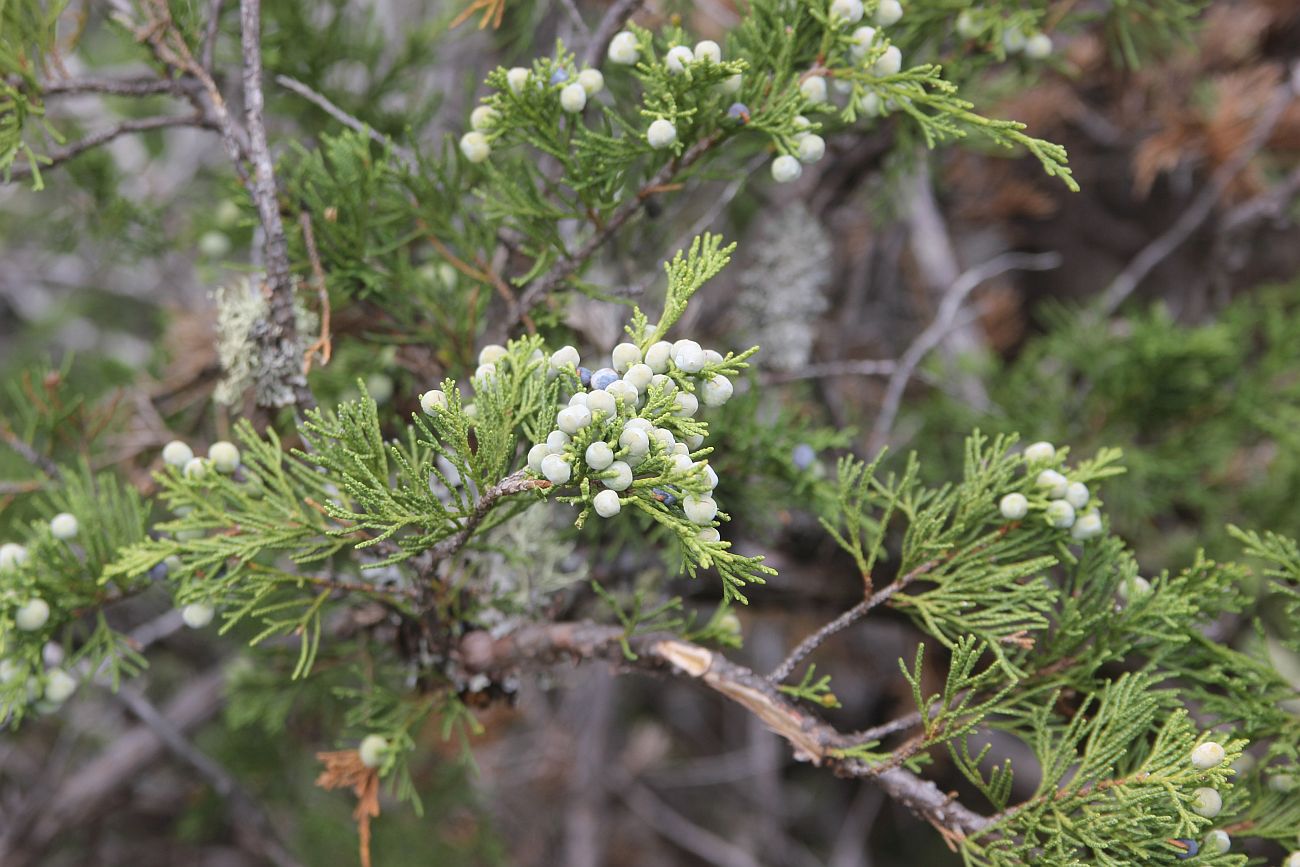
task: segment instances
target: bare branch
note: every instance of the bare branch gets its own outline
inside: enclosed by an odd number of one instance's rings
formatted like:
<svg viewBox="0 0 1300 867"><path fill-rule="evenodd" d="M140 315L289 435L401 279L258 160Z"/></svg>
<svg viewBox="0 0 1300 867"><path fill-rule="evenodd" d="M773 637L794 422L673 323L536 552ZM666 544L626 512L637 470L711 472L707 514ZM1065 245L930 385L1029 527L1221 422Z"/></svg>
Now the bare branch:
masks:
<svg viewBox="0 0 1300 867"><path fill-rule="evenodd" d="M761 867L760 862L747 852L713 832L699 825L680 813L645 785L628 778L620 781L615 791L632 813L676 846L717 867Z"/></svg>
<svg viewBox="0 0 1300 867"><path fill-rule="evenodd" d="M1010 270L1049 270L1060 266L1060 256L1054 253L1042 254L1028 254L1007 253L998 256L961 274L948 289L933 320L913 341L900 358L891 376L869 440L869 451L877 451L884 445L897 415L906 386L916 368L929 352L937 346L951 330L968 295L984 282Z"/></svg>
<svg viewBox="0 0 1300 867"><path fill-rule="evenodd" d="M356 132L364 133L373 141L389 150L411 169L418 163L414 152L396 143L390 138L378 132L367 124L340 108L326 97L302 82L287 75L277 75L275 80L278 84L308 100L338 121Z"/></svg>
<svg viewBox="0 0 1300 867"><path fill-rule="evenodd" d="M61 472L53 460L37 451L14 432L6 420L0 419L0 439L29 464L43 473L52 480L59 481L61 477Z"/></svg>
<svg viewBox="0 0 1300 867"><path fill-rule="evenodd" d="M131 96L142 96L168 93L184 96L198 83L180 79L167 79L154 76L141 76L129 78L115 78L85 77L51 82L41 85L41 97L89 94L101 94Z"/></svg>
<svg viewBox="0 0 1300 867"><path fill-rule="evenodd" d="M208 7L208 13L205 25L204 36L200 51L200 61L203 68L209 71L213 69L215 49L219 34L220 17L224 0L209 0Z"/></svg>
<svg viewBox="0 0 1300 867"><path fill-rule="evenodd" d="M848 627L867 614L870 610L887 601L899 591L937 566L942 561L934 559L922 564L865 599L803 640L767 678L776 685L787 679L797 666L830 637Z"/></svg>
<svg viewBox="0 0 1300 867"><path fill-rule="evenodd" d="M746 709L794 748L796 758L832 769L837 775L872 779L889 795L934 825L950 841L985 827L988 821L945 794L934 784L901 767L872 765L839 752L851 743L845 736L786 697L769 680L711 650L664 633L628 637L623 629L584 622L528 625L498 639L483 631L468 632L459 643L459 660L469 672L499 672L521 666L552 665L568 661L605 660L623 669L644 670L692 678ZM622 652L622 642L626 639L637 656L629 661Z"/></svg>
<svg viewBox="0 0 1300 867"><path fill-rule="evenodd" d="M127 119L48 154L39 161L41 170L53 167L70 160L87 151L107 143L123 135L181 126L207 127L208 123L199 115L161 116ZM13 181L30 177L33 173L33 167L29 165L14 166L9 176Z"/></svg>
<svg viewBox="0 0 1300 867"><path fill-rule="evenodd" d="M808 365L800 369L792 371L774 371L764 374L764 383L777 384L795 381L843 376L889 376L897 369L897 362L890 360L843 360Z"/></svg>

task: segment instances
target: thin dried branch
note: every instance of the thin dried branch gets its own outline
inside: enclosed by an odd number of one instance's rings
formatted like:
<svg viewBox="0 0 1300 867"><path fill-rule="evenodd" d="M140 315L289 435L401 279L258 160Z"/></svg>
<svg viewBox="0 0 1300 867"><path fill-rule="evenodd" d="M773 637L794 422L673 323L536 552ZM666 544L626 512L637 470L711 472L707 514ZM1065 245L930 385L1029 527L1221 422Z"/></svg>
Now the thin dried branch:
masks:
<svg viewBox="0 0 1300 867"><path fill-rule="evenodd" d="M304 210L299 212L299 222L312 271L312 281L316 288L319 306L320 329L318 339L305 349L303 360L303 373L305 377L310 371L314 356L319 353L322 366L329 363L332 353L331 330L331 309L325 276L316 243L310 214Z"/></svg>
<svg viewBox="0 0 1300 867"><path fill-rule="evenodd" d="M181 116L160 116L125 119L112 126L49 153L40 160L42 170L56 166L124 135L181 126L211 127L203 115L193 114ZM34 173L31 165L17 165L11 169L10 178L14 180L26 179Z"/></svg>
<svg viewBox="0 0 1300 867"><path fill-rule="evenodd" d="M474 509L466 519L460 530L437 544L425 554L419 568L422 576L428 577L436 564L458 552L465 544L496 504L505 497L531 490L544 489L551 486L550 481L528 478L524 469L520 470L483 492L475 504Z"/></svg>
<svg viewBox="0 0 1300 867"><path fill-rule="evenodd" d="M169 93L182 96L187 95L198 83L182 79L170 79L153 76L142 76L126 78L109 78L88 76L46 83L41 86L41 97L90 94L99 94L129 96L143 96Z"/></svg>
<svg viewBox="0 0 1300 867"><path fill-rule="evenodd" d="M870 436L868 450L874 452L883 447L891 431L899 409L904 391L918 365L951 331L959 316L963 304L971 292L986 281L1011 270L1050 270L1059 266L1061 260L1058 254L1028 254L1007 253L998 256L961 274L948 289L933 320L913 341L900 358L890 379Z"/></svg>
<svg viewBox="0 0 1300 867"><path fill-rule="evenodd" d="M615 209L608 220L595 231L577 250L567 254L546 273L530 284L511 308L501 329L503 338L531 309L570 278L641 209L645 202L673 181L677 174L695 163L717 144L720 138L715 135L698 142L662 168L633 197L626 200Z"/></svg>
<svg viewBox="0 0 1300 867"><path fill-rule="evenodd" d="M631 812L675 846L691 853L705 862L720 867L761 867L761 863L748 852L685 816L645 785L629 778L621 780L615 791Z"/></svg>
<svg viewBox="0 0 1300 867"><path fill-rule="evenodd" d="M830 637L852 625L877 606L886 602L895 594L940 564L941 560L932 559L913 569L887 586L869 596L803 640L767 678L773 683L778 684L784 681L792 674L796 667Z"/></svg>
<svg viewBox="0 0 1300 867"><path fill-rule="evenodd" d="M893 798L930 822L950 841L985 827L987 820L940 790L935 784L897 766L872 765L839 752L850 743L845 736L786 697L771 681L711 650L668 634L651 634L628 637L623 629L586 622L531 624L498 639L483 631L470 632L460 640L458 659L468 671L500 674L513 668L598 660L609 662L623 670L641 670L694 679L755 715L764 725L790 743L797 758L828 768L840 776L871 779ZM629 660L623 653L623 642L627 640L636 656Z"/></svg>
<svg viewBox="0 0 1300 867"><path fill-rule="evenodd" d="M844 376L888 376L894 373L897 367L897 361L887 360L845 360L811 364L795 371L771 371L764 374L764 383L778 384L796 381Z"/></svg>
<svg viewBox="0 0 1300 867"><path fill-rule="evenodd" d="M209 0L203 40L200 51L200 62L205 70L212 70L214 62L215 49L219 34L220 18L224 0Z"/></svg>
<svg viewBox="0 0 1300 867"><path fill-rule="evenodd" d="M1287 108L1300 92L1300 64L1290 71L1286 82L1278 86L1245 142L1232 157L1215 171L1209 182L1169 228L1143 248L1116 277L1102 294L1096 306L1096 316L1105 317L1114 313L1152 270L1177 250L1211 215L1230 186L1264 146Z"/></svg>
<svg viewBox="0 0 1300 867"><path fill-rule="evenodd" d="M276 82L287 89L301 96L320 108L333 118L353 130L367 135L371 140L388 149L410 168L416 167L417 161L414 152L397 144L390 138L378 132L367 124L340 108L326 97L302 82L287 75L276 75Z"/></svg>
<svg viewBox="0 0 1300 867"><path fill-rule="evenodd" d="M55 462L48 457L37 452L32 446L17 435L6 421L0 418L0 439L24 460L52 480L57 481L61 480L61 472Z"/></svg>

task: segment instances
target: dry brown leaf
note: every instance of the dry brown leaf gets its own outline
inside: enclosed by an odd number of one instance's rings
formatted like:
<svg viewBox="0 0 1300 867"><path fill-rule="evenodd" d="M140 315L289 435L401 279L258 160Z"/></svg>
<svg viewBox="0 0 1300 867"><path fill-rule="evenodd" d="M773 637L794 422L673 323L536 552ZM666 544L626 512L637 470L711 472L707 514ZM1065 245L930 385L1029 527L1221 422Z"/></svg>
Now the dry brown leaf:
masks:
<svg viewBox="0 0 1300 867"><path fill-rule="evenodd" d="M371 836L370 820L380 815L379 794L379 776L377 770L366 766L356 750L337 751L317 753L317 759L324 763L325 768L315 781L315 785L327 790L350 787L358 800L352 816L357 824L360 842L360 862L363 867L372 867L370 850Z"/></svg>

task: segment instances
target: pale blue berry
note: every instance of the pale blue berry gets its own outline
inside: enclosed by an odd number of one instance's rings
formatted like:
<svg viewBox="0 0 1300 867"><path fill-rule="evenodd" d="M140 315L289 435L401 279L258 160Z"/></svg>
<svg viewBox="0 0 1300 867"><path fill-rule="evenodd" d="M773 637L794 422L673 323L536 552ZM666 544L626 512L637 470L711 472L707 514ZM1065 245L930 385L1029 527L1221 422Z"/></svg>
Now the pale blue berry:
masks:
<svg viewBox="0 0 1300 867"><path fill-rule="evenodd" d="M647 433L642 429L629 427L624 428L619 437L619 443L620 447L627 450L628 454L634 457L644 456L649 451L649 439Z"/></svg>
<svg viewBox="0 0 1300 867"><path fill-rule="evenodd" d="M552 370L557 371L566 368L578 368L580 361L580 357L577 349L570 345L565 345L551 354L549 361L549 366Z"/></svg>
<svg viewBox="0 0 1300 867"><path fill-rule="evenodd" d="M642 361L641 350L634 344L625 342L615 346L611 355L613 369L621 373L626 372L631 366Z"/></svg>
<svg viewBox="0 0 1300 867"><path fill-rule="evenodd" d="M165 463L178 469L182 469L194 458L194 454L190 446L180 440L175 440L166 444L162 451L162 457Z"/></svg>
<svg viewBox="0 0 1300 867"><path fill-rule="evenodd" d="M698 412L699 406L699 399L692 393L683 391L678 393L675 404L675 415L682 417L692 417Z"/></svg>
<svg viewBox="0 0 1300 867"><path fill-rule="evenodd" d="M646 351L644 361L655 374L664 374L668 369L673 350L673 344L666 341L660 341L651 345Z"/></svg>
<svg viewBox="0 0 1300 867"><path fill-rule="evenodd" d="M215 609L210 604L202 603L192 603L183 607L181 613L182 619L186 626L193 629L200 629L210 624L215 615Z"/></svg>
<svg viewBox="0 0 1300 867"><path fill-rule="evenodd" d="M702 527L697 533L697 538L701 543L708 544L714 544L720 542L720 534L717 528L710 527Z"/></svg>
<svg viewBox="0 0 1300 867"><path fill-rule="evenodd" d="M551 453L548 447L545 443L539 443L532 446L528 452L527 461L529 468L538 475L542 474L541 463L544 458Z"/></svg>
<svg viewBox="0 0 1300 867"><path fill-rule="evenodd" d="M1221 812L1223 804L1221 796L1215 789L1208 787L1198 787L1193 793L1192 811L1205 818L1214 818Z"/></svg>
<svg viewBox="0 0 1300 867"><path fill-rule="evenodd" d="M1067 529L1073 526L1076 518L1074 508L1064 500L1053 500L1048 504L1045 515L1050 525L1060 529Z"/></svg>
<svg viewBox="0 0 1300 867"><path fill-rule="evenodd" d="M617 380L605 387L605 391L611 395L620 403L629 407L634 407L637 403L640 397L640 393L636 387L630 383L624 380Z"/></svg>
<svg viewBox="0 0 1300 867"><path fill-rule="evenodd" d="M208 459L217 471L224 474L232 474L241 464L241 455L239 449L233 444L227 441L218 441L210 446L208 453Z"/></svg>
<svg viewBox="0 0 1300 867"><path fill-rule="evenodd" d="M632 385L640 392L644 392L648 387L654 375L652 368L648 365L644 363L637 363L630 366L623 376L624 380Z"/></svg>
<svg viewBox="0 0 1300 867"><path fill-rule="evenodd" d="M672 362L680 370L687 373L696 373L703 369L706 363L706 358L700 344L693 340L683 339L675 342L672 347Z"/></svg>
<svg viewBox="0 0 1300 867"><path fill-rule="evenodd" d="M438 411L446 409L448 404L446 396L444 392L438 389L433 389L424 393L420 398L421 407L424 412L429 415L435 415Z"/></svg>
<svg viewBox="0 0 1300 867"><path fill-rule="evenodd" d="M1065 497L1069 483L1065 476L1054 470L1043 470L1036 478L1036 486L1044 489L1048 497L1054 499L1061 499Z"/></svg>
<svg viewBox="0 0 1300 867"><path fill-rule="evenodd" d="M1064 497L1075 509L1082 509L1089 501L1090 497L1090 493L1087 485L1081 482L1073 482L1067 486Z"/></svg>
<svg viewBox="0 0 1300 867"><path fill-rule="evenodd" d="M586 404L593 414L600 413L604 419L612 418L617 412L617 403L614 395L607 390L588 392Z"/></svg>
<svg viewBox="0 0 1300 867"><path fill-rule="evenodd" d="M506 347L496 344L488 344L483 347L478 356L478 365L496 364L505 358L508 353Z"/></svg>
<svg viewBox="0 0 1300 867"><path fill-rule="evenodd" d="M805 470L815 462L816 458L816 451L812 446L806 443L800 443L793 448L791 460L797 469Z"/></svg>
<svg viewBox="0 0 1300 867"><path fill-rule="evenodd" d="M555 454L562 453L571 441L571 437L562 430L554 430L548 434L546 444L549 452Z"/></svg>
<svg viewBox="0 0 1300 867"><path fill-rule="evenodd" d="M552 72L549 78L549 84L554 85L560 84L568 80L569 74L565 68L561 67L557 67Z"/></svg>
<svg viewBox="0 0 1300 867"><path fill-rule="evenodd" d="M1212 741L1206 741L1196 746L1192 751L1190 756L1193 767L1199 770L1207 770L1222 764L1226 757L1226 751L1219 743Z"/></svg>
<svg viewBox="0 0 1300 867"><path fill-rule="evenodd" d="M40 598L33 598L21 605L15 615L15 625L20 631L29 632L39 631L47 623L50 617L50 607L46 601Z"/></svg>
<svg viewBox="0 0 1300 867"><path fill-rule="evenodd" d="M699 389L705 406L716 407L725 404L731 397L734 391L733 386L729 379L719 374L704 381Z"/></svg>
<svg viewBox="0 0 1300 867"><path fill-rule="evenodd" d="M1211 854L1224 854L1231 850L1231 839L1227 832L1217 829L1208 833L1204 841L1204 848Z"/></svg>
<svg viewBox="0 0 1300 867"><path fill-rule="evenodd" d="M44 692L44 698L55 704L60 705L67 701L76 691L78 684L75 678L62 669L56 668L48 672Z"/></svg>
<svg viewBox="0 0 1300 867"><path fill-rule="evenodd" d="M620 379L619 373L612 368L601 368L593 373L591 379L591 388L595 390L605 389L612 383Z"/></svg>
<svg viewBox="0 0 1300 867"><path fill-rule="evenodd" d="M727 117L742 124L747 124L750 119L750 114L746 104L739 102L735 102L729 106L727 113Z"/></svg>
<svg viewBox="0 0 1300 867"><path fill-rule="evenodd" d="M1008 520L1020 520L1026 516L1028 509L1028 499L1022 494L1013 492L1002 497L999 503L999 509L1002 516Z"/></svg>
<svg viewBox="0 0 1300 867"><path fill-rule="evenodd" d="M1101 534L1104 528L1098 509L1092 509L1078 517L1071 531L1072 538L1078 541L1085 541Z"/></svg>
<svg viewBox="0 0 1300 867"><path fill-rule="evenodd" d="M592 420L591 412L586 406L574 405L561 410L556 416L556 426L562 431L570 435L575 434L590 424Z"/></svg>
<svg viewBox="0 0 1300 867"><path fill-rule="evenodd" d="M1030 463L1044 463L1053 460L1055 456L1055 448L1050 442L1040 441L1029 445L1024 451L1023 456L1026 461Z"/></svg>

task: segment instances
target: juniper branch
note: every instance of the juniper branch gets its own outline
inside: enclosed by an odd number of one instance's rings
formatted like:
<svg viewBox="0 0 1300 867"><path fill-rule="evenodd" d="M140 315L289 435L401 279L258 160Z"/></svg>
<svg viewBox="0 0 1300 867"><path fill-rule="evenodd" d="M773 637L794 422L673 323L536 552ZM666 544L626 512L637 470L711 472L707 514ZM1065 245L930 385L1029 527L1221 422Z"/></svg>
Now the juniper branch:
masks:
<svg viewBox="0 0 1300 867"><path fill-rule="evenodd" d="M42 157L40 161L45 168L52 167L68 161L86 152L125 135L181 126L210 127L209 123L200 113L181 116L171 116L167 115L126 119L77 141ZM10 179L21 180L31 176L34 168L30 165L12 167Z"/></svg>
<svg viewBox="0 0 1300 867"><path fill-rule="evenodd" d="M896 593L940 564L941 560L933 559L922 564L875 593L869 596L803 640L767 678L776 685L786 680L798 665L830 637L852 625L874 608L887 601Z"/></svg>
<svg viewBox="0 0 1300 867"><path fill-rule="evenodd" d="M828 767L839 776L871 779L892 797L931 823L951 840L986 827L987 820L946 794L934 784L901 767L875 765L839 753L848 743L848 738L783 695L771 681L711 650L668 634L649 634L629 637L624 629L585 622L534 624L497 639L479 630L463 636L458 648L459 661L470 672L498 672L518 666L551 665L567 661L607 660L623 669L644 670L693 678L750 712L793 747L797 758ZM628 660L623 653L623 643L628 641L637 658Z"/></svg>
<svg viewBox="0 0 1300 867"><path fill-rule="evenodd" d="M603 17L587 46L582 59L585 65L594 67L599 66L604 57L613 38L629 17L633 15L643 4L645 0L615 0Z"/></svg>
<svg viewBox="0 0 1300 867"><path fill-rule="evenodd" d="M397 144L390 138L378 132L367 124L342 109L322 94L300 81L289 76L281 74L276 76L276 82L287 89L301 96L321 109L333 118L351 129L366 135L373 141L388 149L409 167L414 167L416 163L415 153Z"/></svg>

